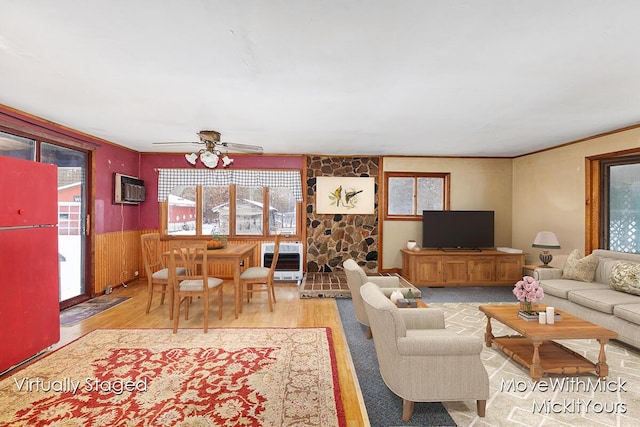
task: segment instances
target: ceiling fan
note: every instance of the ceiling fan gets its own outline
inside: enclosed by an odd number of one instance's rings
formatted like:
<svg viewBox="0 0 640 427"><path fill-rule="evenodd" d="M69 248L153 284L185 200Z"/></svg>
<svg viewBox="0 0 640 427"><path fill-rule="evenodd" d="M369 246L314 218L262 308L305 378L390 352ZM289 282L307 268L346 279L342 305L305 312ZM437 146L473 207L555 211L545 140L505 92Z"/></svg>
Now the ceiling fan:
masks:
<svg viewBox="0 0 640 427"><path fill-rule="evenodd" d="M226 142L221 141L219 132L211 130L203 130L197 133L199 137L199 141L187 142L158 142L153 144L204 144L205 148L193 153L185 154L186 160L195 166L198 156L204 165L209 168L215 168L218 164L219 160L222 160L223 167L227 167L234 161L226 153L227 150L251 153L262 154L264 149L260 146L245 144ZM225 150L225 155L220 151L223 149Z"/></svg>

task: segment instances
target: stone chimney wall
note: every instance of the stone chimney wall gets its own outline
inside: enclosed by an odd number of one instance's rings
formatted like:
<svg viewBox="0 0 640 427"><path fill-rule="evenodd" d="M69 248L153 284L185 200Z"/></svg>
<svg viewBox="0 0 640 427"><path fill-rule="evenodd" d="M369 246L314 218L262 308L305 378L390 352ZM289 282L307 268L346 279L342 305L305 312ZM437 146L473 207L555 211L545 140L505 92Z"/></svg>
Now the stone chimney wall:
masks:
<svg viewBox="0 0 640 427"><path fill-rule="evenodd" d="M378 180L379 166L379 157L337 157L307 156L307 204L306 208L307 256L306 272L327 272L342 270L342 261L352 257L368 273L378 273L378 216L379 184ZM316 197L316 178L322 176L345 177L373 177L375 181L375 214L371 215L337 214L317 214L315 209Z"/></svg>

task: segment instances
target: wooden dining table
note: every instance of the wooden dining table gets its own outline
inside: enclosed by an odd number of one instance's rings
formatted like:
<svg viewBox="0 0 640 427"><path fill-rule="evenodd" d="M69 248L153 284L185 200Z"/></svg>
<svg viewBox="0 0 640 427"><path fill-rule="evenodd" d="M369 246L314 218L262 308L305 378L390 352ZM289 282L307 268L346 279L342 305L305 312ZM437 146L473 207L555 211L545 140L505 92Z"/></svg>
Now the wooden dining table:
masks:
<svg viewBox="0 0 640 427"><path fill-rule="evenodd" d="M221 248L207 250L207 262L210 263L214 262L231 263L233 268L235 318L238 318L241 307L242 301L241 297L242 295L240 287L240 275L242 271L241 262L248 259L248 267L256 265L255 253L256 243L240 243L236 244L230 244ZM168 252L163 255L169 256Z"/></svg>
<svg viewBox="0 0 640 427"><path fill-rule="evenodd" d="M242 302L241 297L242 295L240 287L241 262L244 260L249 260L247 267L256 265L255 254L256 243L240 243L238 244L229 244L223 248L213 249L208 249L207 254L208 262L230 262L233 266L234 295L235 303L235 318L237 319L239 314Z"/></svg>

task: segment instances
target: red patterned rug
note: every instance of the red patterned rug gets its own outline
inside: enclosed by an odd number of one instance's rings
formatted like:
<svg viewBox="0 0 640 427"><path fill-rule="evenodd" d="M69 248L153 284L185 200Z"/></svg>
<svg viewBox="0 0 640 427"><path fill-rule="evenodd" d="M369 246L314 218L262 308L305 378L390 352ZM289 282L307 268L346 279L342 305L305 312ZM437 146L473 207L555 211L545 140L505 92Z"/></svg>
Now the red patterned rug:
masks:
<svg viewBox="0 0 640 427"><path fill-rule="evenodd" d="M175 335L169 330L97 330L35 362L0 382L0 425L17 426L60 425L129 426L155 425L296 426L346 426L337 376L336 362L329 328L211 328L206 335L200 330L182 329Z"/></svg>

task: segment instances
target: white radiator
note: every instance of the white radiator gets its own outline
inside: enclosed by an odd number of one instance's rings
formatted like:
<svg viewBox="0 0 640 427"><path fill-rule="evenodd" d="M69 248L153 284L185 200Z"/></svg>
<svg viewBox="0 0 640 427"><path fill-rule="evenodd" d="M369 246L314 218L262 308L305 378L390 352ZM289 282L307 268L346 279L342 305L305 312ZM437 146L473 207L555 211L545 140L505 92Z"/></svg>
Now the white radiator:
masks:
<svg viewBox="0 0 640 427"><path fill-rule="evenodd" d="M300 283L303 277L303 244L300 242L281 242L280 247L279 256L274 275L274 280L289 281L297 281ZM273 255L275 243L266 242L261 245L261 266L270 268Z"/></svg>

